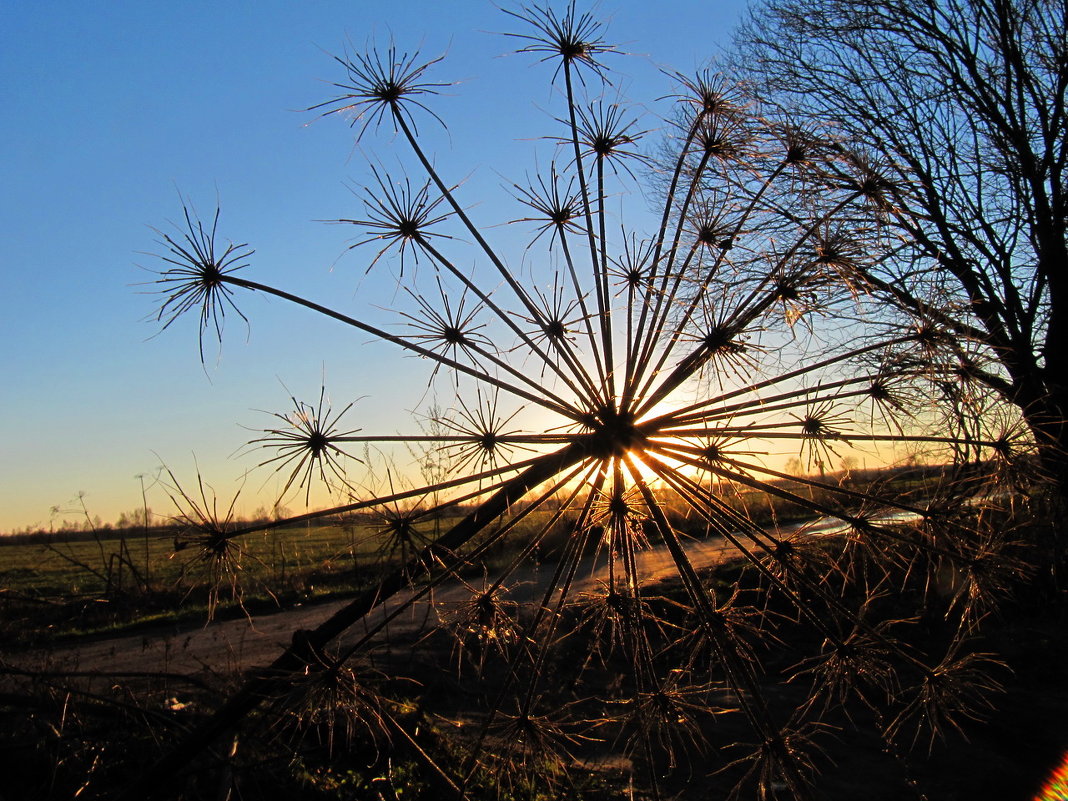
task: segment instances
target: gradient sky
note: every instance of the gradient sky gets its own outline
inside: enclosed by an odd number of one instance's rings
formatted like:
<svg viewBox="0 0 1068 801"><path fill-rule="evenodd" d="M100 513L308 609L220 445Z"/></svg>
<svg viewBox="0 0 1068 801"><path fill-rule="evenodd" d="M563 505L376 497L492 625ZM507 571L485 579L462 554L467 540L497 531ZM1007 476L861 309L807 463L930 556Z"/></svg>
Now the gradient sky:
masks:
<svg viewBox="0 0 1068 801"><path fill-rule="evenodd" d="M534 170L530 141L551 131L550 68L528 55L508 55L517 43L497 33L518 25L491 2L466 0L444 3L369 0L286 2L65 2L6 0L0 7L0 186L0 220L4 289L0 296L4 424L0 464L0 532L48 524L52 510L82 493L89 512L108 521L140 504L139 473L152 477L163 464L188 481L199 471L225 496L238 478L264 457L241 448L269 420L260 410L285 411L290 393L314 399L323 377L336 406L361 395L360 426L390 431L404 427L404 406L377 377L425 370L425 366L314 318L296 316L258 297L242 301L252 326L230 319L222 347L206 340L206 365L198 361L196 320L189 316L159 335L148 286L157 229L172 231L184 197L207 219L221 203L220 238L247 242L256 250L249 276L353 308L388 304L394 285L387 272L363 275L373 250L346 251L354 231L316 221L360 214L352 188L369 180L368 155L340 118L319 119L304 109L331 97L330 81L343 77L329 55L374 43L446 55L433 76L456 83L432 104L450 128L423 128L449 180L468 180L463 199L477 209L483 189L491 205L494 187ZM608 22L606 39L632 55L611 59L620 93L650 111L642 127L657 127L657 100L673 89L661 66L690 73L725 46L745 7L743 0L604 0L595 12ZM254 471L243 492L250 506L277 487ZM149 498L155 511L169 512L165 495ZM372 159L388 164L388 148L376 147Z"/></svg>

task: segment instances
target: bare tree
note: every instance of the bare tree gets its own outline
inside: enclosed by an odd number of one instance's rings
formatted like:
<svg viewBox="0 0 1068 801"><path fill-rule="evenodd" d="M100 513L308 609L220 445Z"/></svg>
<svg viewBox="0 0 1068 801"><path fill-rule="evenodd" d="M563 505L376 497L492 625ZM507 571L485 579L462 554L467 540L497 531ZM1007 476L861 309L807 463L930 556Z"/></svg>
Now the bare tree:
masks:
<svg viewBox="0 0 1068 801"><path fill-rule="evenodd" d="M1018 407L1039 449L1043 466L1063 497L1068 487L1068 271L1066 237L1066 145L1065 92L1068 81L1065 3L1055 0L770 0L755 10L739 35L739 66L770 114L837 142L820 169L827 190L859 191L857 210L878 222L884 234L882 258L858 264L869 289L891 299L899 307L952 333L962 375Z"/></svg>

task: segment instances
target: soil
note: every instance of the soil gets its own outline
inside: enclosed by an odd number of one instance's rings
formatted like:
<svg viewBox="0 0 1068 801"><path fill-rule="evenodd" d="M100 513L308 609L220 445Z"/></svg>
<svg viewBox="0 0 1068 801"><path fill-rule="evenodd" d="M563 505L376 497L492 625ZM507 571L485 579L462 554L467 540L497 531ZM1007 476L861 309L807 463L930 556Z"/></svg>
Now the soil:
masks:
<svg viewBox="0 0 1068 801"><path fill-rule="evenodd" d="M1031 801L1068 750L1068 601L1052 604L1045 598L1020 602L991 626L988 641L1012 671L1001 677L1006 688L985 720L968 723L961 734L932 744L921 743L906 754L889 754L864 720L851 721L834 713L818 741L822 749L814 797L831 801L916 799L921 801ZM270 615L215 622L194 628L162 627L127 636L94 638L47 649L25 650L4 655L7 665L36 673L86 673L98 677L164 673L184 676L216 690L224 690L236 675L269 663L290 643L294 631L314 628L346 603L337 601L308 605ZM431 597L417 602L382 628L375 658L376 669L413 677L419 683L419 703L446 719L463 721L469 697L464 693L462 672L452 639L443 635L423 636L429 625L450 617L450 611L470 597L471 586L457 580L436 589ZM723 799L732 782L685 774L668 771L667 783L686 798ZM805 687L771 681L765 689L773 707L792 710L805 698ZM522 603L539 595L553 566L531 569L519 578L514 600ZM665 578L674 573L670 558L662 548L645 550L643 572ZM698 567L708 567L731 557L733 550L717 543L704 543L692 556ZM596 769L617 776L626 763L613 765L610 756L592 749L580 770ZM718 742L744 740L749 733L729 716L715 725ZM604 576L591 567L576 590L593 589ZM363 635L363 630L349 630L341 645ZM380 618L408 598L397 598L381 612ZM719 754L709 761L725 765L730 756ZM365 621L364 626L378 625L378 618Z"/></svg>

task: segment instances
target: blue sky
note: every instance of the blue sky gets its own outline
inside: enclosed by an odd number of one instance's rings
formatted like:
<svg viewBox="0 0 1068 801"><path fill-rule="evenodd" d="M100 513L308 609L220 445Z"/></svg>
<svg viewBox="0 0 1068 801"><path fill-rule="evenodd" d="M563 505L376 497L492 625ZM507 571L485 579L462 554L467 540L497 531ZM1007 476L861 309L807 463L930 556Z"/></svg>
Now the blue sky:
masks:
<svg viewBox="0 0 1068 801"><path fill-rule="evenodd" d="M241 305L252 325L230 318L222 347L206 341L206 365L199 362L195 321L183 318L158 336L150 285L155 232L180 218L182 197L207 218L221 202L221 237L251 244L255 277L354 309L387 305L395 286L386 272L363 273L373 250L347 251L354 231L320 221L360 214L353 188L370 179L369 163L393 165L386 131L357 147L345 122L303 110L332 96L330 81L342 78L330 54L378 43L445 57L433 76L455 83L432 106L448 124L448 132L429 122L421 130L452 181L466 180L465 199L475 208L492 208L497 187L534 169L532 140L552 131L550 68L528 55L508 55L517 43L498 34L517 24L490 2L105 2L96 3L7 1L0 8L0 138L5 156L0 163L0 228L5 291L0 293L4 426L0 474L0 532L49 523L50 511L83 492L89 512L108 520L140 504L139 474L153 475L164 463L182 478L200 470L222 493L264 457L241 448L268 419L261 410L285 410L289 393L313 399L324 376L335 405L365 395L360 422L364 428L399 429L407 410L378 379L386 371L399 382L422 366L323 322L294 316L256 297ZM657 100L673 88L660 67L690 72L725 46L744 9L744 2L604 0L594 10L607 24L606 39L631 55L609 59L620 75L616 89L651 113L641 127L656 127ZM252 507L278 487L256 473L246 482L245 501ZM156 511L168 512L165 495L150 499Z"/></svg>

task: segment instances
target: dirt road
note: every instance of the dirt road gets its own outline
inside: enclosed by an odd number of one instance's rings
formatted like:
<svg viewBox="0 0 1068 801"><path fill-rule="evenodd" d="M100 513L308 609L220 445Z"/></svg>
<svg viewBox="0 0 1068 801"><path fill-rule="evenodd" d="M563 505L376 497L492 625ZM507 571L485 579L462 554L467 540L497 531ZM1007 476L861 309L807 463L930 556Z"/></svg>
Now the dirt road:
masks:
<svg viewBox="0 0 1068 801"><path fill-rule="evenodd" d="M315 628L348 602L343 600L306 605L257 617L215 621L200 627L182 630L166 629L88 641L10 656L8 661L18 666L40 670L44 666L59 671L83 671L113 675L163 672L193 676L224 676L270 663L291 641L294 630ZM412 603L413 591L396 595L347 632L341 643L354 641L401 606L409 607L388 622L380 637L405 638L448 618L452 610L470 599L471 593L483 589L482 580L468 584L453 579ZM555 564L542 564L521 569L509 583L511 600L521 604L540 601L552 577ZM640 551L638 570L651 583L676 575L675 567L665 545ZM708 567L737 552L719 540L692 541L687 550L696 568ZM571 593L593 592L609 575L603 557L598 565L590 558L580 565Z"/></svg>

